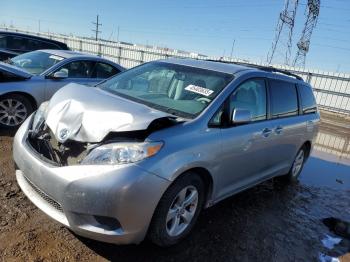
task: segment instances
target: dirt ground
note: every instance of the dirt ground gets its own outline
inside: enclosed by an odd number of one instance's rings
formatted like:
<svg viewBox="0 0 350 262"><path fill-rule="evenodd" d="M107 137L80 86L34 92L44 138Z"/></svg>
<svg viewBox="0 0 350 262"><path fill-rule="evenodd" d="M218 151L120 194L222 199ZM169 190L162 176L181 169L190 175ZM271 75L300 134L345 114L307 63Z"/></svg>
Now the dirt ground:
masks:
<svg viewBox="0 0 350 262"><path fill-rule="evenodd" d="M138 245L118 246L99 242L83 238L75 235L67 229L48 217L31 203L20 190L16 183L12 158L12 139L13 134L0 131L0 261L160 261L302 261L319 261L320 252L336 258L350 251L350 240L343 239L334 249L330 250L324 247L321 241L326 234L332 234L329 229L322 223L322 219L329 217L336 217L350 222L350 186L341 189L331 187L300 183L285 186L276 181L270 181L223 201L217 205L202 212L198 222L192 233L186 240L174 247L163 249L157 247L146 241ZM317 169L310 169L302 176L317 175ZM350 177L350 166L347 166L348 173Z"/></svg>

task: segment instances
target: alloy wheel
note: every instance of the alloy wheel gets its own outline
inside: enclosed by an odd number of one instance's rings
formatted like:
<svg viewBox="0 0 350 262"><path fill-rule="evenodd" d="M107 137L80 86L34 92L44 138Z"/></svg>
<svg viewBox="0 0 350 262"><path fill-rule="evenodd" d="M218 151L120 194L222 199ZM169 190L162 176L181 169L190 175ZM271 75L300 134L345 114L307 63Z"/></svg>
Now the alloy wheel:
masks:
<svg viewBox="0 0 350 262"><path fill-rule="evenodd" d="M193 186L187 186L180 191L176 196L173 201L168 211L166 219L166 229L168 234L173 237L179 235L184 232L191 222L196 212L198 205L198 193L197 189Z"/></svg>
<svg viewBox="0 0 350 262"><path fill-rule="evenodd" d="M7 126L11 126L11 127L19 125L26 119L27 115L28 114L27 109L24 104L20 101L15 99L9 98L0 101L0 124Z"/></svg>
<svg viewBox="0 0 350 262"><path fill-rule="evenodd" d="M293 177L297 177L302 167L304 160L304 150L301 149L298 153L294 161L292 168L292 175Z"/></svg>

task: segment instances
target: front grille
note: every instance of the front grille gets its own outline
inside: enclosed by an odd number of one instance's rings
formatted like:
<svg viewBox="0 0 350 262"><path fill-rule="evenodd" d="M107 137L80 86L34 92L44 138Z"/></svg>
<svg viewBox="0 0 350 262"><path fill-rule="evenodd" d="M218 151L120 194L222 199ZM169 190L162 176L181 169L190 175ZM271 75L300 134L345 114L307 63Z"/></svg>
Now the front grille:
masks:
<svg viewBox="0 0 350 262"><path fill-rule="evenodd" d="M63 144L58 142L53 133L47 125L43 125L38 134L34 136L30 135L27 138L27 142L28 144L40 158L46 162L48 162L53 165L60 166L75 165L80 163L86 156L88 152L87 149L87 143L85 143L74 141L68 141Z"/></svg>
<svg viewBox="0 0 350 262"><path fill-rule="evenodd" d="M62 206L56 201L49 196L36 186L24 176L24 177L26 181L37 194L46 202L60 212L64 213L63 212Z"/></svg>

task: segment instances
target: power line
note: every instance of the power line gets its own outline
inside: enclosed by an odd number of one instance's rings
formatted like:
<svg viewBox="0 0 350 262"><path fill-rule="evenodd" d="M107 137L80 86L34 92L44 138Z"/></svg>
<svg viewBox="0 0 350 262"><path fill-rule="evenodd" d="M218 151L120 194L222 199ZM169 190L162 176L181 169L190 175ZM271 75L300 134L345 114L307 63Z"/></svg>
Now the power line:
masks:
<svg viewBox="0 0 350 262"><path fill-rule="evenodd" d="M96 28L91 30L94 32L95 32L95 39L97 42L98 38L98 34L102 32L100 31L99 30L99 26L103 26L101 25L103 24L99 23L99 15L97 15L96 22L92 22L92 25L93 23L96 27Z"/></svg>

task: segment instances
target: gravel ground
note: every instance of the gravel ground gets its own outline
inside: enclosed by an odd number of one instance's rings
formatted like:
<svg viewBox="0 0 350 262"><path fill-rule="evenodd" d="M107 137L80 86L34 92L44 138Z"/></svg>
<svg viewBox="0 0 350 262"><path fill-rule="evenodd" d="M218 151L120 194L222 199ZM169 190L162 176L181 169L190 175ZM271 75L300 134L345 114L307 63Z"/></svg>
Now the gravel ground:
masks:
<svg viewBox="0 0 350 262"><path fill-rule="evenodd" d="M344 240L332 250L325 249L321 242L326 234L332 234L322 222L322 218L335 217L350 221L350 187L335 188L304 183L297 183L292 185L284 186L278 181L270 181L239 194L224 201L213 207L203 211L193 232L186 240L174 247L163 249L157 247L146 241L138 245L118 246L94 241L77 236L64 227L52 220L34 206L22 193L16 183L12 158L12 135L0 130L0 260L5 261L107 261L182 261L186 260L201 261L318 261L320 252L332 256L340 256L350 251L350 240ZM317 169L309 168L302 176L317 175ZM348 173L350 176L350 166L348 166Z"/></svg>

